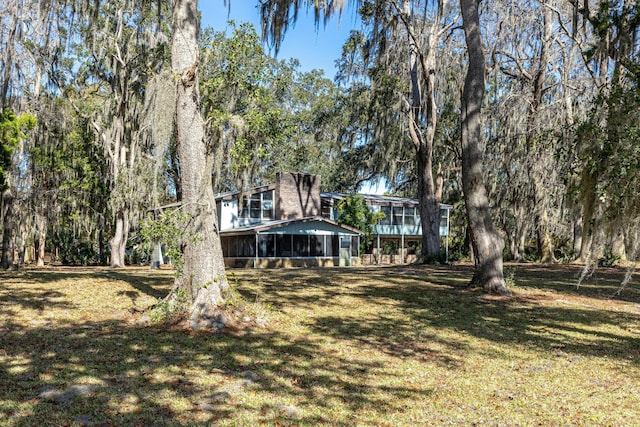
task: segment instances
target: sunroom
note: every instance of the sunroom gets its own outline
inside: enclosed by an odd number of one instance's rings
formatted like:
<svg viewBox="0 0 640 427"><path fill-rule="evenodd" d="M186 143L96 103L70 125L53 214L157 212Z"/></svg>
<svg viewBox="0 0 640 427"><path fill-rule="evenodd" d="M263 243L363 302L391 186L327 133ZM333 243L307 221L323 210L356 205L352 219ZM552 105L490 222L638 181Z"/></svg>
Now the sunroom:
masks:
<svg viewBox="0 0 640 427"><path fill-rule="evenodd" d="M249 267L260 268L293 267L349 266L359 263L359 251L361 231L322 217L310 217L301 219L279 220L266 223L221 231L221 242L226 265L230 267Z"/></svg>

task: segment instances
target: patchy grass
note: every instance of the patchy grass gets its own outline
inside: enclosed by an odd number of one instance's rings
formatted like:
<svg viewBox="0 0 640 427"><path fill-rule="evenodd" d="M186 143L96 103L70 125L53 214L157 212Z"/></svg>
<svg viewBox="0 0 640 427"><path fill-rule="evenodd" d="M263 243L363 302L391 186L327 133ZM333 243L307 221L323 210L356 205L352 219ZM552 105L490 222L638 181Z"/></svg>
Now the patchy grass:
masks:
<svg viewBox="0 0 640 427"><path fill-rule="evenodd" d="M141 325L138 312L170 291L172 272L141 269L47 269L0 273L0 425L49 426L93 425L346 426L490 425L587 425L624 426L637 424L640 417L640 287L636 276L619 297L612 298L624 274L618 269L602 269L576 289L577 266L513 265L515 285L513 297L496 297L463 287L471 276L471 267L413 267L282 270L231 270L232 280L247 301L259 301L272 322L265 328L234 329L222 334L189 333L169 327Z"/></svg>

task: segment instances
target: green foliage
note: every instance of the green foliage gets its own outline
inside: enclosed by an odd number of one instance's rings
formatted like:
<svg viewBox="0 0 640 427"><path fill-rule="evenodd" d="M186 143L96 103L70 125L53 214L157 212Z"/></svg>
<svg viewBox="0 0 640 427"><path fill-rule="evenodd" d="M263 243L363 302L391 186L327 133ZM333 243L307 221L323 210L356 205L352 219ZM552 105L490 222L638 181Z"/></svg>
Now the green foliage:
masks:
<svg viewBox="0 0 640 427"><path fill-rule="evenodd" d="M508 288L512 288L516 286L516 278L515 280L516 269L513 267L505 267L503 270L503 275L505 282L505 283Z"/></svg>
<svg viewBox="0 0 640 427"><path fill-rule="evenodd" d="M278 171L302 171L323 176L328 186L346 171L339 160L342 148L339 135L349 117L344 114L341 102L342 90L337 87L318 70L303 73L298 70L299 64L296 60L277 61L265 52L253 27L246 23L237 25L232 22L233 31L230 38L225 33L206 30L202 39L201 93L212 149L219 152L215 184L219 190L236 189L273 181Z"/></svg>
<svg viewBox="0 0 640 427"><path fill-rule="evenodd" d="M398 241L383 241L381 251L383 255L398 255L399 253L399 246L400 246Z"/></svg>
<svg viewBox="0 0 640 427"><path fill-rule="evenodd" d="M141 221L140 232L140 236L146 248L150 251L154 243L161 242L165 250L165 255L171 259L176 270L176 275L181 275L184 264L182 253L182 247L184 236L186 226L189 220L189 216L179 209L162 211L155 220L151 214Z"/></svg>
<svg viewBox="0 0 640 427"><path fill-rule="evenodd" d="M450 219L449 252L449 261L452 262L466 260L470 259L469 243L467 240L467 230L468 226L464 204L461 200L460 200L453 204L454 208L450 213L451 215Z"/></svg>
<svg viewBox="0 0 640 427"><path fill-rule="evenodd" d="M263 163L272 145L282 138L285 132L286 121L282 119L283 114L279 92L280 79L286 81L281 71L282 65L266 54L252 25L245 23L238 26L231 22L234 29L231 37L227 38L224 32L216 32L210 29L205 31L201 43L203 63L201 69L201 84L202 102L208 125L206 130L211 136L212 150L221 150L216 172L223 175L226 181L240 183L249 175L255 175L257 168Z"/></svg>
<svg viewBox="0 0 640 427"><path fill-rule="evenodd" d="M22 139L26 138L28 132L34 128L36 124L36 117L30 114L25 113L18 116L6 107L0 114L0 191L4 190L6 186L6 174L11 164L14 149Z"/></svg>
<svg viewBox="0 0 640 427"><path fill-rule="evenodd" d="M59 259L54 260L66 265L95 265L100 263L99 255L99 251L94 241L86 234L78 236L73 232L73 228L69 226L53 233L50 240L50 245L59 249Z"/></svg>
<svg viewBox="0 0 640 427"><path fill-rule="evenodd" d="M597 261L598 266L603 267L612 267L617 265L621 259L621 255L613 253L612 249L609 247L605 249L603 254Z"/></svg>
<svg viewBox="0 0 640 427"><path fill-rule="evenodd" d="M372 212L367 205L362 195L356 194L350 194L338 202L337 207L338 214L336 219L339 223L354 227L360 230L364 233L360 240L360 250L363 254L366 248L371 244L373 238L374 226L385 216L383 212Z"/></svg>
<svg viewBox="0 0 640 427"><path fill-rule="evenodd" d="M150 315L151 321L156 323L169 322L182 318L189 308L190 306L190 299L187 293L184 289L178 288L173 290L169 297L164 299L159 299L157 304L150 310Z"/></svg>

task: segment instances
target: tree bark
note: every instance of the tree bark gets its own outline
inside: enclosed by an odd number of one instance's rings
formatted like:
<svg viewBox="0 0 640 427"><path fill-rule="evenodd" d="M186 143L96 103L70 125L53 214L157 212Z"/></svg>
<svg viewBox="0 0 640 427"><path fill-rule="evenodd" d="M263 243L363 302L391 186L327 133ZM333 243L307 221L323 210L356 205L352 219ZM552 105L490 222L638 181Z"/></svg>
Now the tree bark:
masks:
<svg viewBox="0 0 640 427"><path fill-rule="evenodd" d="M418 197L422 232L420 257L422 262L431 262L440 258L440 237L439 233L440 219L440 200L437 196L436 187L433 176L433 144L437 119L437 110L435 100L436 52L439 36L440 13L430 27L427 46L422 59L422 68L420 68L418 46L414 38L413 15L408 0L404 5L405 23L407 27L409 47L410 74L412 93L411 107L409 113L409 131L416 153L416 158L418 185ZM420 69L423 74L420 80ZM424 122L424 130L420 126ZM425 84L422 88L421 81Z"/></svg>
<svg viewBox="0 0 640 427"><path fill-rule="evenodd" d="M36 233L34 241L36 262L36 266L41 267L45 266L45 253L47 230L47 220L45 216L39 213L36 217Z"/></svg>
<svg viewBox="0 0 640 427"><path fill-rule="evenodd" d="M486 69L480 29L478 4L478 0L460 0L469 61L461 102L462 176L465 205L468 218L472 244L476 261L474 274L469 285L483 287L486 291L504 294L510 294L503 277L503 255L504 241L495 230L489 211L489 204L482 171L481 132L482 119L481 110L485 89L485 75Z"/></svg>
<svg viewBox="0 0 640 427"><path fill-rule="evenodd" d="M527 123L527 133L526 138L527 150L538 163L545 161L542 157L544 148L540 148L536 150L534 141L538 118L542 106L550 54L549 49L552 33L552 11L543 0L541 5L543 9L543 29L538 66L533 79L533 95L528 114ZM549 229L549 221L546 204L543 200L547 197L548 191L544 184L543 179L544 170L540 170L540 165L530 166L529 176L533 184L533 191L534 197L533 206L540 210L535 216L538 241L538 257L542 263L555 262L554 249L553 243ZM535 170L531 171L532 166Z"/></svg>
<svg viewBox="0 0 640 427"><path fill-rule="evenodd" d="M219 234L215 200L211 182L212 162L211 149L206 144L204 138L204 124L200 113L197 75L198 71L198 48L199 14L197 8L197 0L175 0L173 14L172 61L172 72L177 79L176 86L176 136L181 175L182 206L189 219L184 232L182 244L184 265L182 274L176 278L174 289L168 298L175 297L177 289L186 292L192 303L190 311L190 324L195 327L201 325L203 321L214 317L224 300L223 292L228 286Z"/></svg>
<svg viewBox="0 0 640 427"><path fill-rule="evenodd" d="M580 186L582 209L582 236L579 254L576 261L581 262L588 262L591 257L594 229L596 206L596 187L598 180L598 173L585 168L583 171Z"/></svg>
<svg viewBox="0 0 640 427"><path fill-rule="evenodd" d="M116 213L115 224L115 229L113 237L109 241L111 250L110 261L110 266L116 268L125 266L126 243L128 235L128 227L127 214L119 208Z"/></svg>
<svg viewBox="0 0 640 427"><path fill-rule="evenodd" d="M13 265L13 247L12 243L13 231L13 207L14 199L13 194L9 188L2 193L3 223L2 248L2 254L0 260L0 268L7 269Z"/></svg>

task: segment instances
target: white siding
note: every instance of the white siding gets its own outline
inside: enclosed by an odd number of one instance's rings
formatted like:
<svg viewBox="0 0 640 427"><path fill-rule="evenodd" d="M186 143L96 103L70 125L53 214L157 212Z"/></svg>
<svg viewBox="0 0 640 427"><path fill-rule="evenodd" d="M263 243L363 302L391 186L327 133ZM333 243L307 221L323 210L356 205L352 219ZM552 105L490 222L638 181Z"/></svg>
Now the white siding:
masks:
<svg viewBox="0 0 640 427"><path fill-rule="evenodd" d="M235 228L239 226L238 209L238 200L239 199L235 198L230 200L222 200L221 204L220 221L220 226L221 230L226 230Z"/></svg>

